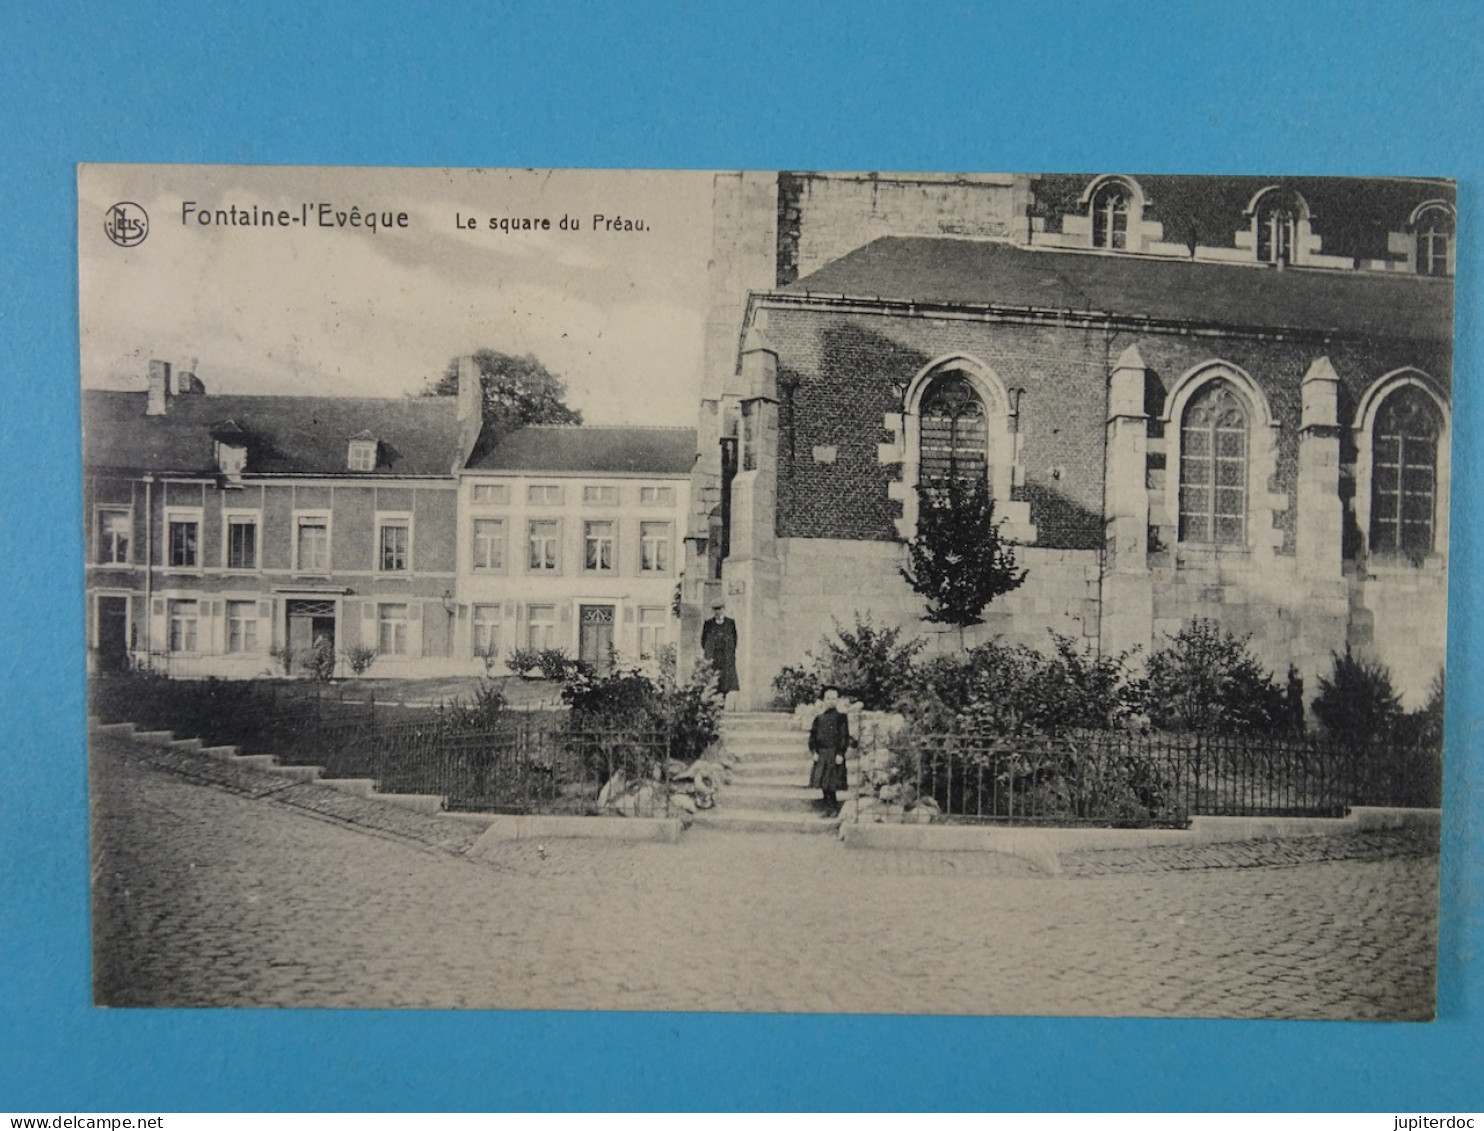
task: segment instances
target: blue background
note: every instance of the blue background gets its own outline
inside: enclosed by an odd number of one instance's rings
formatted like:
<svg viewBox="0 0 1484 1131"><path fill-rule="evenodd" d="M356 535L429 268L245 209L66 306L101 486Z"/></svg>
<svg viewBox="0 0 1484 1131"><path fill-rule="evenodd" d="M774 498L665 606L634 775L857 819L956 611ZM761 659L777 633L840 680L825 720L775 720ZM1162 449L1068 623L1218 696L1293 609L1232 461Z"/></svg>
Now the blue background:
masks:
<svg viewBox="0 0 1484 1131"><path fill-rule="evenodd" d="M0 14L0 719L0 1109L49 1111L637 1108L1305 1109L1356 1110L1481 1109L1479 706L1480 435L1478 304L1484 28L1479 7L1463 3L819 4L644 5L260 3L242 10L138 1L127 5L19 3ZM81 161L325 164L1448 175L1461 179L1448 762L1438 1020L1433 1025L628 1014L98 1011L90 1007L83 684L74 163Z"/></svg>

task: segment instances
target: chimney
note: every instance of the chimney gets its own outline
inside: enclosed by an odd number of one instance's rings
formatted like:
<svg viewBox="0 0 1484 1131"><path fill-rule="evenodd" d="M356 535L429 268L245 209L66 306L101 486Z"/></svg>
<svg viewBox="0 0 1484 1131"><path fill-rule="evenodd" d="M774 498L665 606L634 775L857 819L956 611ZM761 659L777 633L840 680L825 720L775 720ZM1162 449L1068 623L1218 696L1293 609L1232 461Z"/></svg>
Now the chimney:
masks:
<svg viewBox="0 0 1484 1131"><path fill-rule="evenodd" d="M173 388L175 395L205 394L205 385L196 377L196 370L199 359L192 357L188 368L175 370Z"/></svg>
<svg viewBox="0 0 1484 1131"><path fill-rule="evenodd" d="M461 356L458 361L457 406L457 420L462 421L481 417L483 405L481 380L479 368L473 356Z"/></svg>
<svg viewBox="0 0 1484 1131"><path fill-rule="evenodd" d="M171 367L168 362L152 359L149 364L146 416L158 416L166 414L171 393L170 386Z"/></svg>
<svg viewBox="0 0 1484 1131"><path fill-rule="evenodd" d="M456 414L459 435L458 446L453 470L456 475L466 464L472 456L484 426L482 385L478 366L473 356L460 356L457 365L458 378Z"/></svg>

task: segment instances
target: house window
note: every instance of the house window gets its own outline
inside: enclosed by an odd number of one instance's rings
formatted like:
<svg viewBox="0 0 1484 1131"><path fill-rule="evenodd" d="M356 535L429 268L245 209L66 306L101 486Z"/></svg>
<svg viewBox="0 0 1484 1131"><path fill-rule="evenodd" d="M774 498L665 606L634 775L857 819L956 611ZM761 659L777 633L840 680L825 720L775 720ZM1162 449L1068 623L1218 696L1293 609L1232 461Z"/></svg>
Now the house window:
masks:
<svg viewBox="0 0 1484 1131"><path fill-rule="evenodd" d="M671 552L672 528L669 522L641 522L640 527L640 572L669 573L671 566Z"/></svg>
<svg viewBox="0 0 1484 1131"><path fill-rule="evenodd" d="M230 601L226 601L227 624L227 652L232 653L249 653L258 651L257 637L258 625L256 600Z"/></svg>
<svg viewBox="0 0 1484 1131"><path fill-rule="evenodd" d="M527 492L527 503L534 505L561 505L563 500L562 485L530 485Z"/></svg>
<svg viewBox="0 0 1484 1131"><path fill-rule="evenodd" d="M501 607L495 604L478 604L473 607L473 652L476 657L494 657L500 654Z"/></svg>
<svg viewBox="0 0 1484 1131"><path fill-rule="evenodd" d="M665 486L645 486L640 488L639 499L641 506L673 506L675 502L675 491L673 487Z"/></svg>
<svg viewBox="0 0 1484 1131"><path fill-rule="evenodd" d="M226 565L229 570L254 570L257 565L257 521L255 517L237 516L227 516L226 534Z"/></svg>
<svg viewBox="0 0 1484 1131"><path fill-rule="evenodd" d="M310 572L321 573L328 572L330 567L330 536L328 515L301 516L296 519L295 546L295 569L299 572Z"/></svg>
<svg viewBox="0 0 1484 1131"><path fill-rule="evenodd" d="M1418 274L1432 276L1446 276L1450 274L1450 252L1455 230L1455 223L1451 212L1442 206L1434 206L1423 209L1416 221L1416 269Z"/></svg>
<svg viewBox="0 0 1484 1131"><path fill-rule="evenodd" d="M638 611L639 659L652 659L658 656L660 648L667 644L668 610L662 607L641 607Z"/></svg>
<svg viewBox="0 0 1484 1131"><path fill-rule="evenodd" d="M926 490L942 490L951 481L966 483L985 481L987 465L987 427L984 406L967 377L956 373L937 378L923 395L920 410L920 450L919 483Z"/></svg>
<svg viewBox="0 0 1484 1131"><path fill-rule="evenodd" d="M472 487L471 496L473 503L481 505L506 505L508 501L508 487L504 484L477 484Z"/></svg>
<svg viewBox="0 0 1484 1131"><path fill-rule="evenodd" d="M532 520L528 527L528 568L535 572L557 572L559 567L559 554L560 526L557 520Z"/></svg>
<svg viewBox="0 0 1484 1131"><path fill-rule="evenodd" d="M591 571L611 572L614 567L615 524L611 521L589 521L584 524L584 568Z"/></svg>
<svg viewBox="0 0 1484 1131"><path fill-rule="evenodd" d="M378 653L384 656L402 656L407 654L408 620L408 606L404 604L379 604L378 609Z"/></svg>
<svg viewBox="0 0 1484 1131"><path fill-rule="evenodd" d="M196 568L200 565L199 552L200 519L193 516L170 515L168 519L168 565L173 568Z"/></svg>
<svg viewBox="0 0 1484 1131"><path fill-rule="evenodd" d="M377 465L378 443L374 440L352 440L349 444L347 466L350 471L368 472L375 470Z"/></svg>
<svg viewBox="0 0 1484 1131"><path fill-rule="evenodd" d="M1128 188L1117 181L1110 181L1098 189L1090 202L1093 247L1114 250L1126 250L1128 245L1128 227L1130 208L1130 198Z"/></svg>
<svg viewBox="0 0 1484 1131"><path fill-rule="evenodd" d="M1390 394L1377 412L1372 437L1371 500L1369 544L1373 552L1399 552L1421 556L1433 551L1436 504L1438 447L1441 425L1431 399L1415 386L1405 386Z"/></svg>
<svg viewBox="0 0 1484 1131"><path fill-rule="evenodd" d="M1256 259L1260 262L1274 264L1290 264L1294 262L1299 223L1302 216L1302 207L1295 194L1276 190L1264 193L1254 215Z"/></svg>
<svg viewBox="0 0 1484 1131"><path fill-rule="evenodd" d="M410 519L405 516L378 518L378 571L383 572L406 572L410 565Z"/></svg>
<svg viewBox="0 0 1484 1131"><path fill-rule="evenodd" d="M495 519L475 519L473 523L473 552L472 569L481 572L493 572L503 570L504 566L503 558L505 539L505 525L503 520Z"/></svg>
<svg viewBox="0 0 1484 1131"><path fill-rule="evenodd" d="M100 508L97 513L98 532L97 537L97 562L105 564L128 564L132 531L132 514L128 509Z"/></svg>
<svg viewBox="0 0 1484 1131"><path fill-rule="evenodd" d="M1244 545L1248 470L1249 415L1244 400L1227 380L1212 380L1191 398L1185 410L1180 433L1179 538L1183 542L1229 545Z"/></svg>
<svg viewBox="0 0 1484 1131"><path fill-rule="evenodd" d="M583 487L583 500L584 504L607 505L617 505L619 501L619 487L613 486L588 485Z"/></svg>
<svg viewBox="0 0 1484 1131"><path fill-rule="evenodd" d="M528 647L534 650L550 649L556 646L556 628L555 605L530 605L528 611Z"/></svg>
<svg viewBox="0 0 1484 1131"><path fill-rule="evenodd" d="M199 602L195 600L172 600L169 603L168 646L171 652L195 652L198 648L198 624Z"/></svg>

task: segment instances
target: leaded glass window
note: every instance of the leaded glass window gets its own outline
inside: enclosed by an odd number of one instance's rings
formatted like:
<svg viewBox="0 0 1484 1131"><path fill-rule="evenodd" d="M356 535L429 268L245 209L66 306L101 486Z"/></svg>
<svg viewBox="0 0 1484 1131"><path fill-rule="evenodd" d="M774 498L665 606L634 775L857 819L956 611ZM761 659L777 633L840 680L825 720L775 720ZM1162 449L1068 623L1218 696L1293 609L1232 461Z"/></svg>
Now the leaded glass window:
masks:
<svg viewBox="0 0 1484 1131"><path fill-rule="evenodd" d="M1187 405L1181 427L1180 474L1180 539L1184 542L1223 545L1245 544L1250 419L1245 401L1232 385L1223 379L1207 383Z"/></svg>
<svg viewBox="0 0 1484 1131"><path fill-rule="evenodd" d="M934 381L923 397L920 409L920 485L927 490L942 490L952 481L967 483L984 481L987 467L987 427L984 407L970 381L961 374L949 374Z"/></svg>
<svg viewBox="0 0 1484 1131"><path fill-rule="evenodd" d="M1430 553L1434 547L1435 506L1437 483L1437 454L1441 425L1431 399L1415 386L1406 386L1388 396L1377 413L1373 429L1370 534L1370 548L1376 552Z"/></svg>

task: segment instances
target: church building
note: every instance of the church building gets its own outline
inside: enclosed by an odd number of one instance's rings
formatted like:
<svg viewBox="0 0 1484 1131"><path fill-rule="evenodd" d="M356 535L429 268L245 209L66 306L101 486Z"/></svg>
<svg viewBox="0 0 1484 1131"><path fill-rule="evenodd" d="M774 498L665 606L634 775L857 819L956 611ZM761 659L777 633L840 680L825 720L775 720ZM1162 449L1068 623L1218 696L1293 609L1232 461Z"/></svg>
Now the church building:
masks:
<svg viewBox="0 0 1484 1131"><path fill-rule="evenodd" d="M1420 705L1445 656L1455 191L1446 180L1027 175L965 176L740 173L717 176L710 314L684 589L684 639L694 645L705 610L720 598L739 627L738 668L746 704L766 706L774 676L859 614L956 648L959 635L923 621L925 602L900 576L916 526L919 485L951 475L987 481L1027 581L992 604L968 643L995 638L1047 648L1050 630L1105 654L1148 653L1198 617L1241 635L1280 679L1292 664L1311 693L1337 650L1386 663L1409 708Z"/></svg>

